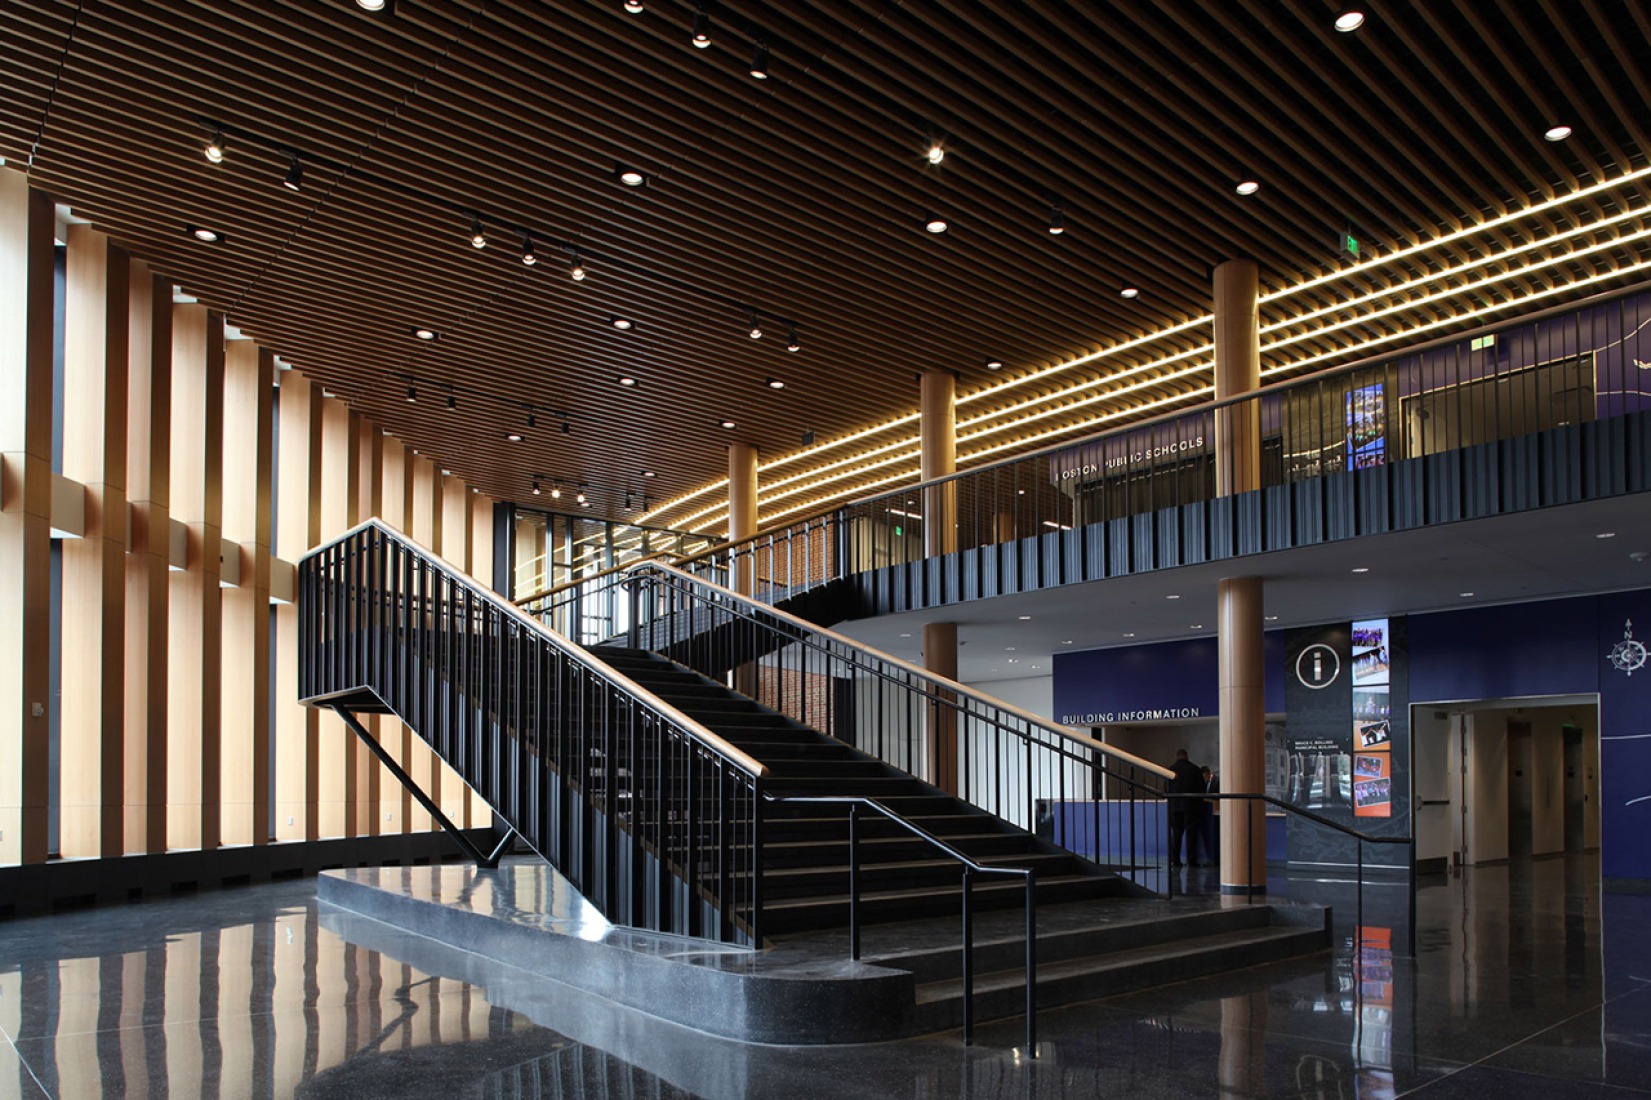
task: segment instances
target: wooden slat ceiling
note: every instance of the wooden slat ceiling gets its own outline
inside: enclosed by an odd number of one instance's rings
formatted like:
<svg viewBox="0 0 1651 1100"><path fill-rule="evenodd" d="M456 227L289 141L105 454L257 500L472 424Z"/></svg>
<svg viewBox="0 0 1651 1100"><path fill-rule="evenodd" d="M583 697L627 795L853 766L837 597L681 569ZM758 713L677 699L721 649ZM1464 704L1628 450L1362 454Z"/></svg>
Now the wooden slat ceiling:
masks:
<svg viewBox="0 0 1651 1100"><path fill-rule="evenodd" d="M532 477L590 486L596 513L619 517L628 490L662 523L717 528L726 443L743 439L762 449L765 520L915 477L916 373L957 370L964 464L1067 439L1207 393L1209 268L1227 257L1255 257L1272 296L1262 309L1270 381L1465 327L1525 306L1643 280L1646 188L1640 177L1564 201L1575 190L1645 169L1651 6L1613 0L1379 2L1355 34L1333 31L1338 5L1296 0L896 3L879 0L734 0L706 5L713 46L689 46L694 6L654 0L633 16L618 2L407 0L374 15L349 0L251 0L244 2L13 0L0 8L0 157L362 413L493 496L527 501ZM223 165L204 160L202 118L222 124L231 139ZM303 191L285 189L282 148L304 155ZM1337 235L1351 226L1366 246L1359 264L1336 254ZM488 249L470 247L468 210L491 226ZM771 80L747 73L756 42L769 47ZM228 244L196 244L184 224L218 227ZM520 229L533 230L541 264L519 263ZM648 187L621 187L616 164L648 172ZM505 441L532 408L539 423L522 444ZM582 284L567 277L571 246L591 272ZM943 237L922 228L930 212L952 221ZM1553 122L1576 128L1568 142L1543 140ZM948 150L938 167L923 156L932 137ZM407 335L422 324L443 334L433 345ZM787 322L796 323L803 350L786 353ZM763 319L764 339L748 338L750 309ZM634 332L613 330L610 314L635 318ZM1046 232L1057 203L1068 232Z"/></svg>

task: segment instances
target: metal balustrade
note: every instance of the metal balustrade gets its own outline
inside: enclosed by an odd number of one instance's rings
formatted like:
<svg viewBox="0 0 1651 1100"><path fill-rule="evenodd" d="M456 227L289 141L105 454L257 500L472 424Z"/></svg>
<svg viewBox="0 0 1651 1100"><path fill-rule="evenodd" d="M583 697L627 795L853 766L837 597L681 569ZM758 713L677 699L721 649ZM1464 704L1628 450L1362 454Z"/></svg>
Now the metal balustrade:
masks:
<svg viewBox="0 0 1651 1100"><path fill-rule="evenodd" d="M765 767L522 612L438 557L375 519L306 556L299 569L300 696L308 704L336 709L365 740L371 736L355 716L363 712L392 713L419 734L503 820L614 923L738 944L759 944L758 804Z"/></svg>

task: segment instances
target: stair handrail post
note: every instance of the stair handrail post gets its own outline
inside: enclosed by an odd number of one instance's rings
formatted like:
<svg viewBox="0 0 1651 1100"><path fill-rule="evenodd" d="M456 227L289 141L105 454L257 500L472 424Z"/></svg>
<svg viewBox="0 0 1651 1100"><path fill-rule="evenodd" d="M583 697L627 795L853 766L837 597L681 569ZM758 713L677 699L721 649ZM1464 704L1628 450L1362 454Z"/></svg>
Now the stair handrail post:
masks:
<svg viewBox="0 0 1651 1100"><path fill-rule="evenodd" d="M627 646L633 650L639 648L639 620L641 600L639 594L642 577L641 573L632 573L625 577L626 593L629 609L627 635Z"/></svg>
<svg viewBox="0 0 1651 1100"><path fill-rule="evenodd" d="M1025 902L1026 924L1026 1046L1030 1057L1034 1059L1038 1057L1036 1041L1036 935L1035 868L1028 868L1025 875L1026 897Z"/></svg>
<svg viewBox="0 0 1651 1100"><path fill-rule="evenodd" d="M848 817L849 843L849 913L851 960L859 961L861 953L861 941L859 917L859 896L858 803L850 803Z"/></svg>
<svg viewBox="0 0 1651 1100"><path fill-rule="evenodd" d="M972 892L973 870L965 864L962 873L962 945L963 1036L964 1046L972 1045L973 1033L973 992L974 978L972 964L973 921L972 906Z"/></svg>

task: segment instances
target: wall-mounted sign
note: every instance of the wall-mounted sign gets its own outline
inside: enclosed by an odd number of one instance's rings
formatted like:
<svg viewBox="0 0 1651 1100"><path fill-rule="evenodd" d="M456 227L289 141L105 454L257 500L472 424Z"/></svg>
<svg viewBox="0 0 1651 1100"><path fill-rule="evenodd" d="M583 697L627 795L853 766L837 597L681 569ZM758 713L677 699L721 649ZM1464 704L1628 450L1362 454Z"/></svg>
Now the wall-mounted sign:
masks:
<svg viewBox="0 0 1651 1100"><path fill-rule="evenodd" d="M1315 644L1304 648L1298 656L1295 667L1297 678L1302 685L1314 690L1321 690L1332 685L1340 674L1340 657L1330 645Z"/></svg>

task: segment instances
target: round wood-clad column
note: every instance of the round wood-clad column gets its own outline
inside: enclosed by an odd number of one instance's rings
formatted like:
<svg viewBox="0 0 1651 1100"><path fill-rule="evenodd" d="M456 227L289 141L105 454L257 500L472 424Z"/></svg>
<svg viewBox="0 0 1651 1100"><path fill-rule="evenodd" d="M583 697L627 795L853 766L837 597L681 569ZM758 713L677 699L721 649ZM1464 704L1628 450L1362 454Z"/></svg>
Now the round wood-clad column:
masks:
<svg viewBox="0 0 1651 1100"><path fill-rule="evenodd" d="M921 432L920 475L924 482L948 476L956 471L955 375L949 371L927 370L920 377L920 414ZM950 482L946 486L927 489L924 496L924 551L926 556L948 553L956 550L956 485Z"/></svg>
<svg viewBox="0 0 1651 1100"><path fill-rule="evenodd" d="M1218 586L1218 690L1219 694L1220 790L1229 793L1265 793L1265 674L1263 658L1263 584L1259 577L1221 579ZM1220 839L1222 891L1243 892L1252 885L1258 892L1266 889L1265 805L1228 801L1222 804Z"/></svg>
<svg viewBox="0 0 1651 1100"><path fill-rule="evenodd" d="M1253 260L1226 260L1214 270L1215 392L1218 401L1248 393L1259 387L1258 266ZM1259 401L1249 401L1218 410L1215 417L1216 495L1229 495L1261 488Z"/></svg>

